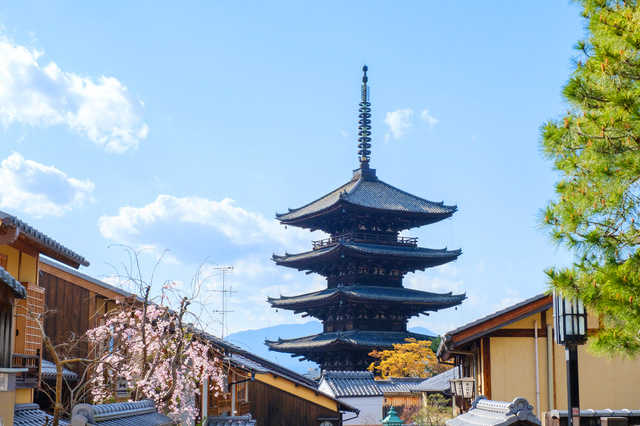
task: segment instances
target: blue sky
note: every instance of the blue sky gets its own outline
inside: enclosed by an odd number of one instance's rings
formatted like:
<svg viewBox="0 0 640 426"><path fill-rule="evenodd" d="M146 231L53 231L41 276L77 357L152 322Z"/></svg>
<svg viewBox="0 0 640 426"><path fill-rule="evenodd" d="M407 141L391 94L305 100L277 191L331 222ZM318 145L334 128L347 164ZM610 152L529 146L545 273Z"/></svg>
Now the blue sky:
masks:
<svg viewBox="0 0 640 426"><path fill-rule="evenodd" d="M405 286L436 292L466 292L468 298L461 307L412 320L411 324L441 333L547 289L543 268L567 263L571 257L549 244L546 236L537 230L536 213L552 195L556 176L538 150L539 125L565 110L559 91L571 72L572 45L584 34L577 6L552 0L531 2L496 1L242 2L53 2L35 1L9 2L0 7L0 209L15 215L79 253L92 263L81 272L110 281L115 269L128 259L120 244L154 248L141 255L146 272L165 249L169 250L156 274L157 281L172 279L184 290L203 261L210 330L219 335L220 285L217 266L235 266L227 281L234 291L227 305L229 332L307 320L288 312L270 310L265 297L298 294L323 288L322 279L274 266L270 254L308 250L321 235L279 226L273 214L306 204L348 181L357 165L357 113L363 63L369 66L373 130L372 166L383 181L422 197L460 207L451 220L408 232L427 248L463 248L457 263L407 276Z"/></svg>

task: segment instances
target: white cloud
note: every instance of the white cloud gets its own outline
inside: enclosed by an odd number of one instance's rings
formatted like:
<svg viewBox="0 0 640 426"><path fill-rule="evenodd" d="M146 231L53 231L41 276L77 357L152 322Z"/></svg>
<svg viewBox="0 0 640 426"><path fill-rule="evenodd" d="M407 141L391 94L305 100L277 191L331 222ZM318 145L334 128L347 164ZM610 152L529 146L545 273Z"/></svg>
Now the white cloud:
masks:
<svg viewBox="0 0 640 426"><path fill-rule="evenodd" d="M413 125L411 122L411 118L413 114L413 110L409 107L404 109L398 109L392 112L387 112L384 122L389 126L389 132L385 136L385 141L389 141L393 139L397 140L407 133Z"/></svg>
<svg viewBox="0 0 640 426"><path fill-rule="evenodd" d="M144 103L138 98L130 93L122 83L113 77L100 76L95 79L70 72L63 71L52 61L42 67L38 62L43 53L17 44L5 36L0 36L0 118L5 126L15 122L36 126L66 125L69 129L104 147L109 152L121 153L137 147L139 140L146 137L148 130L147 125L142 122L144 111Z"/></svg>
<svg viewBox="0 0 640 426"><path fill-rule="evenodd" d="M431 116L429 110L423 110L421 113L421 119L429 124L431 130L439 121L439 120Z"/></svg>
<svg viewBox="0 0 640 426"><path fill-rule="evenodd" d="M188 237L187 242L177 229L183 229L187 226L195 227L196 232L211 231L221 236L226 240L225 244L230 243L237 246L246 246L266 244L277 244L288 249L299 248L301 241L306 241L307 246L311 233L298 229L283 230L278 221L274 219L266 219L262 214L248 211L236 205L234 200L225 197L221 202L198 197L189 197L179 198L167 195L159 195L155 201L142 207L127 206L120 208L118 214L114 216L103 215L98 221L99 229L103 236L118 242L128 244L158 246L157 241L152 241L158 232L172 234L183 244L194 244ZM196 234L194 238L203 239Z"/></svg>
<svg viewBox="0 0 640 426"><path fill-rule="evenodd" d="M444 292L462 293L459 290L463 282L449 279L448 277L437 277L421 274L416 275L412 274L406 276L404 279L404 283L405 287L418 290L434 292Z"/></svg>
<svg viewBox="0 0 640 426"><path fill-rule="evenodd" d="M39 217L46 216L62 216L73 209L82 208L86 202L91 200L91 194L95 186L90 180L83 181L69 177L63 172L52 166L46 166L31 160L25 160L19 153L14 153L0 163L0 207L5 209L16 210Z"/></svg>

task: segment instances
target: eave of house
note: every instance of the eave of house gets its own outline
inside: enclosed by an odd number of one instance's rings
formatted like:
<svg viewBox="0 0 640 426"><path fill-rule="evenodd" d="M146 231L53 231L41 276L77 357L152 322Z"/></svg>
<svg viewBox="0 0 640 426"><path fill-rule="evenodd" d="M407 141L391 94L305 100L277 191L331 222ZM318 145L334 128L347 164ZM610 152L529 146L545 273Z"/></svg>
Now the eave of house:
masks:
<svg viewBox="0 0 640 426"><path fill-rule="evenodd" d="M455 329L446 333L443 337L437 352L437 356L440 361L446 361L452 358L455 352L460 351L464 351L465 346L478 339L508 325L530 316L546 310L552 307L552 297L547 294L540 294L523 301Z"/></svg>
<svg viewBox="0 0 640 426"><path fill-rule="evenodd" d="M125 298L131 298L135 295L119 288L106 283L50 260L45 258L41 258L39 264L40 270L70 282L80 287L84 288L110 300L121 300Z"/></svg>

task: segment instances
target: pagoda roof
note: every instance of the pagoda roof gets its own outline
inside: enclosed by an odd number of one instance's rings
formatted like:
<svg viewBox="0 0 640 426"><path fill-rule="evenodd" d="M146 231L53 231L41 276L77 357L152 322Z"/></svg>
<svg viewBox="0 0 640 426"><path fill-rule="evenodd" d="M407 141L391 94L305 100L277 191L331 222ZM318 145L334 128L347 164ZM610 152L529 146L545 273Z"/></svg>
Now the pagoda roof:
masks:
<svg viewBox="0 0 640 426"><path fill-rule="evenodd" d="M373 301L413 305L425 310L435 311L458 305L466 298L466 294L434 293L399 287L389 287L354 285L326 289L319 291L291 297L283 296L279 298L268 298L268 302L275 308L292 309L299 309L312 304L317 305L332 303L342 298L354 303Z"/></svg>
<svg viewBox="0 0 640 426"><path fill-rule="evenodd" d="M345 348L357 348L369 350L380 349L392 349L394 344L401 344L405 343L405 339L412 338L419 340L431 340L432 337L416 333L401 331L397 332L389 331L374 331L352 330L354 331L322 333L314 335L290 339L279 339L276 341L265 340L265 344L272 350L280 352L293 353L301 354L305 352L324 352L334 350L339 350Z"/></svg>
<svg viewBox="0 0 640 426"><path fill-rule="evenodd" d="M433 217L428 220L423 220L421 224L433 223L449 217L457 210L457 206L448 206L441 202L434 202L416 196L401 190L378 179L372 169L367 174L359 173L357 169L352 180L326 195L302 207L295 209L289 209L289 213L276 214L276 218L283 223L296 224L305 220L330 212L343 205L351 205L364 208L396 213L400 215L408 214L412 216Z"/></svg>
<svg viewBox="0 0 640 426"><path fill-rule="evenodd" d="M374 244L349 241L340 241L333 245L328 247L297 254L289 254L285 252L285 256L273 255L273 260L279 265L295 268L299 270L315 269L311 266L318 266L325 261L329 261L341 256L364 257L372 259L405 259L421 265L415 269L423 269L429 267L438 266L454 260L462 253L460 248L455 250L422 248L411 245L396 245Z"/></svg>

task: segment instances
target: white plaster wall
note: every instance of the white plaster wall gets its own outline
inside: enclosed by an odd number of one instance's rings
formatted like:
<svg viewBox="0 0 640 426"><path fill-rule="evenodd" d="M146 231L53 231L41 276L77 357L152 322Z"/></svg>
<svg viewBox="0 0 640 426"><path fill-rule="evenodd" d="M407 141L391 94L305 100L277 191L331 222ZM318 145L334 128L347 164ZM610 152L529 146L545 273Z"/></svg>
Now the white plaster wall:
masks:
<svg viewBox="0 0 640 426"><path fill-rule="evenodd" d="M377 396L373 397L349 397L337 398L347 404L359 409L360 411L359 416L355 419L345 422L344 425L381 425L383 401L383 396ZM352 417L351 413L347 413L344 418Z"/></svg>

